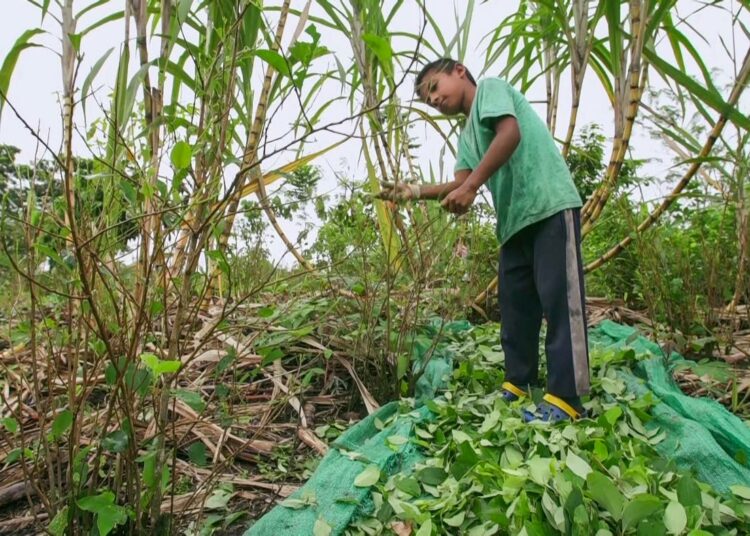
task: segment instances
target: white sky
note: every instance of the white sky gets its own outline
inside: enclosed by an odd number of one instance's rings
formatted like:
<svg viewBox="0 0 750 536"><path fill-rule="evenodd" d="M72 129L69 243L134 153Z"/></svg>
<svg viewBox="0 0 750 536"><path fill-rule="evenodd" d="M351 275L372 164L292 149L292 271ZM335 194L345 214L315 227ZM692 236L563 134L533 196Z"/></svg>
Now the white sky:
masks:
<svg viewBox="0 0 750 536"><path fill-rule="evenodd" d="M30 125L34 125L55 149L60 146L61 114L57 93L61 85L60 63L57 56L59 28L51 17L47 17L42 27L50 33L35 40L45 46L24 51L16 68L9 91L9 99ZM729 12L716 8L709 8L689 20L694 30L684 25L680 28L689 36L709 67L724 72L715 83L720 88L731 80L732 65L719 40L720 35L731 45L731 18ZM102 87L97 93L98 100L106 102L115 76L118 49L123 39L123 21L116 21L85 36L82 45L85 55L79 71L79 88L94 63L110 48L116 48L97 78ZM484 3L476 2L468 50L477 52L466 56L465 62L471 71L478 73L484 68L485 36L518 7L518 0L490 0ZM4 59L16 39L24 30L41 25L39 10L25 0L2 0L4 14L0 21L0 61ZM578 122L579 126L594 122L601 124L605 135L612 135L611 108L593 73L588 72ZM359 141L353 140L313 163L321 167L324 175L319 192L335 189L335 172L360 173ZM7 106L0 120L0 143L16 145L22 150L19 161L28 161L41 154L35 139L25 130ZM637 133L632 140L632 157L651 160L645 172L657 176L664 176L671 165L671 156L653 140ZM446 36L452 36L456 27L455 11L463 21L469 1L464 0L429 0L428 7L441 6L431 12ZM438 171L441 145L440 138L426 125L419 125L411 131L421 145L419 163L427 173L429 164ZM422 19L416 0L406 0L392 28L417 34ZM345 66L352 61L351 48L343 35L319 26L322 44L333 50ZM570 88L564 82L556 136L561 137L567 127ZM112 0L82 21L79 30L106 13L122 8L125 0ZM285 131L296 112L296 105L279 113L274 120L279 132ZM701 6L700 2L693 0L678 0L678 10L683 17ZM332 106L324 117L324 123L346 116L345 106ZM738 30L735 39L740 62L748 46L748 39ZM544 99L544 87L542 79L527 95L530 100ZM322 134L304 152L313 152L334 139ZM405 101L411 98L412 80L408 77L399 95ZM282 254L285 248L273 237L271 250L276 257ZM294 241L298 226L288 221L284 226ZM283 155L265 165L266 170L285 163ZM96 104L88 103L89 122L97 115ZM75 12L90 4L92 0L76 0ZM452 169L453 161L448 157L442 162L446 173ZM81 129L86 128L79 106L76 121ZM297 21L293 21L287 26L286 41L290 38ZM304 0L292 0L292 6L301 10ZM403 48L405 42L394 39L394 49ZM536 106L543 118L546 112L543 104ZM78 139L75 148L85 153L85 148ZM321 14L321 10L315 5L312 14ZM730 0L721 5L736 8ZM335 61L329 56L330 67L335 68ZM428 31L427 38L435 42ZM275 12L268 17L275 20Z"/></svg>

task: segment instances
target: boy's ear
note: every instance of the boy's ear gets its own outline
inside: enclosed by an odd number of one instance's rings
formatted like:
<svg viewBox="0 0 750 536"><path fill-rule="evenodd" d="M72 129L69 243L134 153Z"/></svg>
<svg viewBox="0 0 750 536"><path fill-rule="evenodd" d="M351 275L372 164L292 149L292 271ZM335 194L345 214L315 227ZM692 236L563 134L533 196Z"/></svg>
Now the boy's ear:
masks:
<svg viewBox="0 0 750 536"><path fill-rule="evenodd" d="M453 72L461 78L465 78L466 74L466 68L463 64L459 63L457 63L453 68Z"/></svg>

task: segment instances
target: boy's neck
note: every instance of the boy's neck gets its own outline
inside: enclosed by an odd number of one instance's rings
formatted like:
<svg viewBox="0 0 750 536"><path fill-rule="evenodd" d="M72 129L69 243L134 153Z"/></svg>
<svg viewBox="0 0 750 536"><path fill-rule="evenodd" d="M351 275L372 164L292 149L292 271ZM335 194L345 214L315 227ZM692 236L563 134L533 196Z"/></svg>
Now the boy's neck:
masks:
<svg viewBox="0 0 750 536"><path fill-rule="evenodd" d="M470 83L467 83L467 86L464 91L462 106L462 110L467 118L470 114L471 109L475 96L477 88L476 86Z"/></svg>

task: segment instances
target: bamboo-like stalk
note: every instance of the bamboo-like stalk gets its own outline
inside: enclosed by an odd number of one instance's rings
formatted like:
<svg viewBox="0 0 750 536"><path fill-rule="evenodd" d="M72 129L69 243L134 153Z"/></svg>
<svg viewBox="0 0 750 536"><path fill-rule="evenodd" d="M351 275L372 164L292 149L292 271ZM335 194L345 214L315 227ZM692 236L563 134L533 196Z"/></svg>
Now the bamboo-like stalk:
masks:
<svg viewBox="0 0 750 536"><path fill-rule="evenodd" d="M100 303L95 299L93 271L91 267L94 261L82 244L85 240L76 217L75 202L74 161L72 144L76 63L76 52L70 37L75 35L75 19L73 15L73 0L66 0L62 6L63 22L62 54L63 106L63 155L61 159L63 163L63 182L66 218L70 231L70 246L75 257L82 290L82 294L89 307L90 314L107 352L110 356L116 356L120 353L114 350L112 338L105 336L108 332L107 325L100 307ZM92 491L98 480L98 472L101 457L97 453L91 474L96 476L88 481L89 491ZM73 478L75 449L69 449L68 480L73 483ZM75 400L71 400L72 410L75 414Z"/></svg>
<svg viewBox="0 0 750 536"><path fill-rule="evenodd" d="M62 103L63 107L62 126L63 133L62 146L62 154L58 161L63 163L63 180L66 204L65 223L72 231L75 226L75 197L74 164L72 152L72 143L74 108L74 94L76 63L76 53L69 36L75 35L76 23L73 13L73 0L66 0L61 6L62 13L61 28L63 34L62 43L61 68L63 87ZM62 478L56 478L53 448L48 437L44 434L39 435L39 450L46 462L33 461L33 471L25 457L21 456L21 467L24 478L48 512L55 512L59 505L56 500L65 497L63 487L64 483ZM37 307L38 303L34 282L29 280L30 305L27 319L30 324L30 343L32 355L32 379L30 383L34 394L38 397L39 425L43 430L48 411L55 409L49 405L52 399L43 397L45 389L39 380L44 366L39 356ZM24 225L24 233L28 248L27 268L28 274L33 274L37 263L35 251L36 229L31 225ZM40 486L43 475L41 470L46 467L47 488L54 493L44 493L44 486ZM77 235L72 232L67 245L77 251ZM76 404L75 394L70 390L68 404L74 408ZM20 433L21 449L27 449L24 434ZM66 473L67 482L73 482L73 471L69 469ZM26 220L31 221L32 205L27 207ZM69 449L67 460L69 465L74 457L73 449ZM68 378L77 372L75 368L67 367ZM81 277L85 277L85 267L79 266ZM58 488L59 496L55 497L54 489ZM34 192L33 179L29 191Z"/></svg>
<svg viewBox="0 0 750 536"><path fill-rule="evenodd" d="M647 80L647 65L643 60L643 50L645 43L645 30L647 23L646 15L642 11L642 7L645 2L641 0L630 0L630 24L631 28L630 57L628 76L620 79L615 88L616 98L615 130L616 135L604 183L594 193L581 210L582 226L582 238L591 230L593 224L600 215L616 184L626 156L644 88ZM627 100L624 84L628 80Z"/></svg>
<svg viewBox="0 0 750 536"><path fill-rule="evenodd" d="M142 86L144 98L145 116L145 126L147 131L149 167L144 181L148 181L150 191L154 192L156 187L161 158L160 152L161 138L160 120L163 107L162 95L165 81L164 70L170 49L170 30L172 11L169 0L161 0L161 23L162 35L159 58L159 74L156 88L152 87L149 72L145 72ZM146 214L152 214L143 221L139 262L139 277L136 290L137 311L134 320L136 326L140 326L146 316L149 283L155 264L162 269L161 273L156 275L161 281L166 293L166 269L160 236L160 218L157 214L153 194L144 200L144 210ZM147 42L148 4L147 0L131 0L137 35L136 40L141 68L149 63ZM155 414L160 432L157 437L155 466L160 475L162 466L166 461L165 440L167 412L166 408L170 395L169 380L167 380L158 396L159 411ZM161 517L161 487L157 485L151 502L150 515L154 523ZM164 333L168 333L165 319Z"/></svg>
<svg viewBox="0 0 750 536"><path fill-rule="evenodd" d="M145 179L153 189L157 175L159 128L154 126L156 120L150 76L146 69L142 85L144 104L145 125L148 132L148 149L146 154L150 161L150 168ZM148 259L154 228L153 216L144 221L141 238L139 261L139 270L140 277L136 285L136 300L141 306L145 300L148 276ZM149 63L147 40L148 7L146 0L130 0L132 14L135 21L136 33L136 44L139 54L139 61L142 68ZM153 200L150 195L145 199L144 210L147 214L153 212Z"/></svg>
<svg viewBox="0 0 750 536"><path fill-rule="evenodd" d="M263 179L258 169L257 174L258 190L257 194L265 213L274 229L288 250L292 254L302 267L309 271L313 271L314 267L305 259L286 235L278 222L275 213L269 203Z"/></svg>
<svg viewBox="0 0 750 536"><path fill-rule="evenodd" d="M552 44L546 38L543 43L543 68L545 76L545 83L547 106L547 113L546 122L549 130L554 134L554 129L556 121L557 111L557 102L553 102L553 74L551 65L554 63L554 56Z"/></svg>
<svg viewBox="0 0 750 536"><path fill-rule="evenodd" d="M614 190L627 153L641 98L647 82L647 67L644 66L641 73L641 79L637 86L633 86L633 94L625 120L625 124L622 136L615 139L607 172L603 183L592 195L582 209L582 237L586 236L591 230L595 221L600 215L610 196Z"/></svg>
<svg viewBox="0 0 750 536"><path fill-rule="evenodd" d="M220 185L220 180L209 181L209 177L221 177L221 159L216 159L212 162L208 162L203 151L199 152L195 159L195 192L193 196L193 207L181 227L167 272L172 277L183 272L183 266L186 261L188 246L191 242L191 235L197 231L207 212L209 202L215 199ZM207 123L211 124L208 98L204 98L201 103L198 122L197 135L199 139L205 134ZM233 48L232 73L229 86L225 93L224 109L229 110L236 77L234 68L238 52L238 48L235 41ZM219 138L219 145L214 154L221 154L225 146L228 122L224 119ZM206 26L211 27L210 18Z"/></svg>
<svg viewBox="0 0 750 536"><path fill-rule="evenodd" d="M170 35L173 13L171 0L161 0L161 12L162 34L160 52L159 73L155 98L157 105L155 109L155 116L161 117L163 109L163 98L166 79L166 67L171 50L172 42ZM154 214L150 219L147 231L154 234L156 243L159 244L157 262L161 271L158 275L161 283L162 295L162 302L167 304L168 280L168 273L166 257L160 238L161 234L160 217ZM162 329L163 334L169 333L168 318L164 314ZM157 159L152 164L154 174L156 178L161 161ZM157 131L156 138L156 145L159 146L160 141Z"/></svg>
<svg viewBox="0 0 750 536"><path fill-rule="evenodd" d="M363 139L370 139L378 170L383 178L390 177L398 182L400 170L388 151L389 145L383 129L382 121L375 109L378 101L372 69L368 62L363 40L362 13L361 6L356 2L352 2L351 32L350 39L355 61L360 74L364 91L364 99L363 108L372 110L366 114L370 124L370 136L366 137L363 130ZM389 263L399 267L399 261L393 255L405 245L408 260L413 273L416 265L412 252L408 247L408 233L395 208L390 208L381 201L374 201L384 209L378 210L381 228L381 234L389 259ZM367 147L363 146L363 151L367 158L371 158ZM384 156L384 152L390 166L390 174ZM394 227L398 234L393 232Z"/></svg>
<svg viewBox="0 0 750 536"><path fill-rule="evenodd" d="M262 179L257 160L259 144L264 126L273 82L276 72L269 63L266 70L262 87L255 113L253 124L248 136L244 152L242 166L242 170L253 170L251 177L259 183L257 194L262 208L276 232L290 252L305 269L312 271L312 267L288 238L279 224L274 211L270 204ZM219 249L224 250L227 246L247 176L247 172L241 172L236 179L235 189L229 202L225 218L226 223L220 239ZM281 7L279 22L277 26L274 39L270 47L274 52L279 50L290 8L290 0L285 0Z"/></svg>
<svg viewBox="0 0 750 536"><path fill-rule="evenodd" d="M135 21L136 33L136 47L139 53L139 59L141 68L149 63L147 40L148 4L147 0L130 0L131 4L131 11ZM145 121L147 126L152 125L154 120L150 76L148 70L145 71L142 85L144 104ZM149 134L149 156L155 152L156 148L153 137L153 133L150 129Z"/></svg>
<svg viewBox="0 0 750 536"><path fill-rule="evenodd" d="M571 58L571 80L572 98L570 115L567 132L563 143L562 150L563 158L568 156L570 148L576 127L583 83L587 69L589 58L594 41L593 29L589 30L588 17L589 0L574 0L572 7L573 11L574 35L569 36L569 47Z"/></svg>
<svg viewBox="0 0 750 536"><path fill-rule="evenodd" d="M721 114L712 129L708 138L697 157L671 192L662 202L636 229L636 235L641 234L653 225L657 220L671 205L679 196L690 181L697 173L701 166L703 161L711 152L727 121L727 112ZM746 55L739 73L727 102L730 108L736 105L744 89L750 74L750 48ZM628 235L616 245L596 260L585 266L585 271L589 272L600 267L623 251L633 240L632 235Z"/></svg>
<svg viewBox="0 0 750 536"><path fill-rule="evenodd" d="M738 196L736 209L737 213L737 229L739 256L735 281L735 289L731 300L726 309L729 313L733 315L742 298L746 293L746 277L748 261L748 250L749 248L748 233L750 233L750 224L744 191L744 184L736 190Z"/></svg>
<svg viewBox="0 0 750 536"><path fill-rule="evenodd" d="M738 243L738 256L737 273L735 279L735 289L731 300L725 309L733 316L740 301L747 293L746 282L750 242L748 235L750 231L750 222L745 191L745 181L748 168L747 161L747 156L744 151L744 147L749 135L739 137L739 145L736 151L736 155L734 172L735 178L735 191L736 231Z"/></svg>
<svg viewBox="0 0 750 536"><path fill-rule="evenodd" d="M75 19L73 15L73 0L65 0L62 10L63 50L61 57L61 62L63 81L63 122L62 143L63 151L72 146L73 116L74 98L75 54L74 47L67 36L75 33ZM65 213L65 222L66 226L72 227L74 222L70 221L75 210L75 199L73 179L74 173L72 155L64 155L65 170L64 170L67 202L70 208L69 213ZM70 240L72 241L72 234Z"/></svg>
<svg viewBox="0 0 750 536"><path fill-rule="evenodd" d="M559 101L561 76L562 72L556 68L553 77L552 75L551 84L551 89L549 93L549 99L547 119L548 130L554 135L557 124Z"/></svg>

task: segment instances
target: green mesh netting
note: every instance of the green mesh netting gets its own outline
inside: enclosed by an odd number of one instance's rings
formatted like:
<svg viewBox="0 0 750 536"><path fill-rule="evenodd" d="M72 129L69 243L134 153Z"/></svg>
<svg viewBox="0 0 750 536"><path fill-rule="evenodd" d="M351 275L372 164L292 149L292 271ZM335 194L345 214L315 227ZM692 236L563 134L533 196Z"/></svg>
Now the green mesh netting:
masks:
<svg viewBox="0 0 750 536"><path fill-rule="evenodd" d="M309 481L291 497L308 501L309 506L297 509L277 506L248 529L245 536L312 536L316 520L322 517L331 528L334 536L342 534L356 515L370 507L370 489L354 486L354 479L370 464L374 464L388 474L411 471L415 464L425 458L409 441L396 449L386 441L389 436L412 437L415 424L431 419L433 415L421 404L435 397L452 365L451 356L442 345L433 346L432 341L438 333L434 327L416 341L413 354L416 371L425 365L424 373L416 385L417 410L400 414L398 402L391 402L353 426L335 441ZM641 397L651 391L658 400L651 410L653 419L647 423L647 427L657 427L666 432L666 439L655 446L661 454L675 461L680 468L693 470L701 480L723 493L736 484L750 486L750 470L746 465L750 455L750 427L714 400L685 396L672 379L671 369L684 361L677 353L665 357L658 345L639 335L634 328L606 320L588 333L591 347L614 348L630 347L639 353L648 353L656 357L639 361L632 373L619 372L628 389ZM454 323L442 329L454 332L468 329L468 323Z"/></svg>
<svg viewBox="0 0 750 536"><path fill-rule="evenodd" d="M653 418L646 427L657 427L666 432L666 439L654 447L663 455L676 461L678 467L694 470L699 479L709 484L720 493L728 492L732 484L750 485L750 470L747 466L750 455L750 428L743 421L710 398L696 398L684 394L673 380L671 371L686 360L675 352L666 357L658 345L639 335L636 329L609 321L604 321L588 333L591 347L598 346L618 348L630 347L640 353L648 353L656 357L637 362L632 374L621 371L620 376L626 383L628 390L640 396L646 394L650 390L659 401L651 410Z"/></svg>

